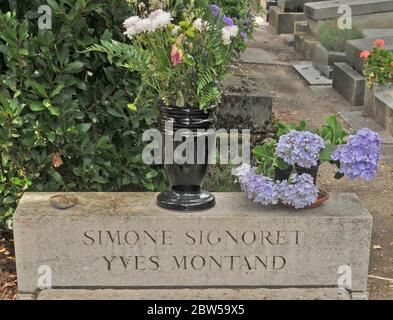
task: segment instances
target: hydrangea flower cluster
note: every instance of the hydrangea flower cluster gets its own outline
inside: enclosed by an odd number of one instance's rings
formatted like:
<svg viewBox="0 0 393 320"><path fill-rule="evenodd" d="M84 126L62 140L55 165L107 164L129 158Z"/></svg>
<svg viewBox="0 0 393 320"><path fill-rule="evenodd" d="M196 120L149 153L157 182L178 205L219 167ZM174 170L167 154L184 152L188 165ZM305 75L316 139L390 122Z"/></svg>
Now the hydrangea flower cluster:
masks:
<svg viewBox="0 0 393 320"><path fill-rule="evenodd" d="M138 16L134 16L127 19L123 24L126 29L125 34L131 39L136 35L143 33L149 32L153 32L159 29L161 29L169 25L173 19L169 13L162 10L161 8L150 13L150 15L146 18L142 19Z"/></svg>
<svg viewBox="0 0 393 320"><path fill-rule="evenodd" d="M364 128L359 130L356 134L349 137L347 143L338 147L330 158L334 161L339 161L340 165L339 172L351 179L354 180L360 177L368 181L372 180L376 175L378 164L380 158L381 138L379 134L366 128Z"/></svg>
<svg viewBox="0 0 393 320"><path fill-rule="evenodd" d="M324 140L319 136L310 132L306 131L300 131L292 130L287 134L282 136L279 140L277 145L276 154L286 162L291 165L297 165L304 168L309 168L317 165L319 158L319 154L321 150L325 148Z"/></svg>
<svg viewBox="0 0 393 320"><path fill-rule="evenodd" d="M263 205L273 204L277 203L278 199L278 187L271 178L255 173L255 169L251 169L248 173L238 178L240 182L243 190L246 194L249 199L254 201Z"/></svg>
<svg viewBox="0 0 393 320"><path fill-rule="evenodd" d="M314 184L314 180L312 176L308 174L304 174L300 175L295 174L291 176L291 181L290 183L286 180L280 183L278 186L280 200L285 204L293 206L296 209L304 208L316 202L318 195L319 191Z"/></svg>
<svg viewBox="0 0 393 320"><path fill-rule="evenodd" d="M275 182L270 178L260 174L256 173L256 170L247 165L243 165L237 169L235 173L238 177L238 182L240 182L242 189L250 200L263 205L275 204L279 201L281 201L285 204L291 205L297 209L304 208L314 203L318 197L318 190L314 184L313 178L308 174L297 175L295 174L291 176L290 183L286 180L281 182Z"/></svg>

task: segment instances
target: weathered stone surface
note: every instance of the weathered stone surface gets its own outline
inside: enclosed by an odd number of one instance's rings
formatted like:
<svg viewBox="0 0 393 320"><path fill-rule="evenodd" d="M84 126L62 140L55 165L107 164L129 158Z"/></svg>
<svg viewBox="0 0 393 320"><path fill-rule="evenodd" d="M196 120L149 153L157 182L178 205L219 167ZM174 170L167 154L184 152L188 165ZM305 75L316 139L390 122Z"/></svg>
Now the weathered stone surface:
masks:
<svg viewBox="0 0 393 320"><path fill-rule="evenodd" d="M314 52L316 44L317 46L318 41L315 37L309 34L298 32L300 33L295 33L295 40L294 47L297 53L301 55L305 60L310 60L311 62L314 57Z"/></svg>
<svg viewBox="0 0 393 320"><path fill-rule="evenodd" d="M371 51L374 47L374 43L377 38L368 38L364 39L353 40L347 41L346 48L346 63L350 66L354 68L358 73L364 74L364 61L360 57L360 53L365 50ZM384 49L393 51L393 37L387 37L383 38L385 42ZM393 12L392 15L393 17Z"/></svg>
<svg viewBox="0 0 393 320"><path fill-rule="evenodd" d="M340 52L328 50L319 43L315 46L314 53L313 64L317 70L318 70L326 77L330 79L332 78L333 70L333 64L337 62L345 62L346 56L345 52Z"/></svg>
<svg viewBox="0 0 393 320"><path fill-rule="evenodd" d="M328 86L332 85L332 80L328 78L321 74L321 72L315 68L311 62L309 63L305 63L294 65L295 70L305 79L310 86L319 86L324 85Z"/></svg>
<svg viewBox="0 0 393 320"><path fill-rule="evenodd" d="M56 195L54 196L53 196L49 199L51 204L56 208L59 209L66 209L70 208L74 206L78 203L78 198L74 196Z"/></svg>
<svg viewBox="0 0 393 320"><path fill-rule="evenodd" d="M390 135L393 135L393 85L391 86L386 86L377 88L371 92L373 98L371 99L371 103L367 103L365 107L366 113L374 118L378 124L384 128Z"/></svg>
<svg viewBox="0 0 393 320"><path fill-rule="evenodd" d="M224 85L225 91L223 97L223 102L219 109L217 128L232 129L249 129L253 132L264 132L272 121L272 108L273 104L272 95L266 88L257 84L252 78L236 76L229 76L224 81Z"/></svg>
<svg viewBox="0 0 393 320"><path fill-rule="evenodd" d="M40 300L351 300L351 294L345 290L332 288L302 289L291 288L287 289L264 289L260 288L254 289L211 289L151 289L145 290L141 289L137 290L112 290L108 289L94 290L45 290L40 292L37 299Z"/></svg>
<svg viewBox="0 0 393 320"><path fill-rule="evenodd" d="M314 53L314 57L313 62L317 63L322 64L332 65L337 62L345 62L346 55L345 52L340 52L328 50L319 43L315 46Z"/></svg>
<svg viewBox="0 0 393 320"><path fill-rule="evenodd" d="M263 64L282 65L286 65L288 64L279 60L278 61L277 55L274 54L268 51L261 48L250 47L249 46L241 56L240 58L241 62L245 63L258 64Z"/></svg>
<svg viewBox="0 0 393 320"><path fill-rule="evenodd" d="M289 46L294 46L294 35L292 34L282 34L281 33L280 38L282 38L284 42L285 43Z"/></svg>
<svg viewBox="0 0 393 320"><path fill-rule="evenodd" d="M379 133L382 139L384 145L393 144L393 137L388 133L372 118L367 115L363 110L353 111L343 111L339 113L339 116L355 131L365 127Z"/></svg>
<svg viewBox="0 0 393 320"><path fill-rule="evenodd" d="M282 12L279 7L271 7L269 11L269 22L270 26L274 29L277 34L287 34L294 33L294 25L295 21L300 21L305 20L305 16L303 13L293 12L290 13Z"/></svg>
<svg viewBox="0 0 393 320"><path fill-rule="evenodd" d="M352 10L352 16L359 16L377 14L375 13L393 12L393 1L389 0L334 0L332 1L313 2L305 4L305 13L308 18L315 20L323 20L335 18L340 17L339 10L338 10L341 5L348 5Z"/></svg>
<svg viewBox="0 0 393 320"><path fill-rule="evenodd" d="M393 28L388 29L384 28L375 28L373 29L363 29L362 32L364 38L387 38L393 37Z"/></svg>
<svg viewBox="0 0 393 320"><path fill-rule="evenodd" d="M306 20L304 21L296 21L294 24L294 34L299 33L307 33L309 32L308 21Z"/></svg>
<svg viewBox="0 0 393 320"><path fill-rule="evenodd" d="M286 11L291 12L296 11L303 12L304 6L306 3L313 2L328 1L326 0L278 0L278 5L282 11Z"/></svg>
<svg viewBox="0 0 393 320"><path fill-rule="evenodd" d="M245 287L249 286L269 288L286 287L337 287L344 274L351 275L352 291L366 291L372 224L372 217L354 194L331 194L331 198L324 206L315 209L294 211L275 207L264 207L251 202L241 193L216 193L217 207L208 211L187 214L165 210L157 207L155 193L79 193L80 204L66 211L59 210L47 205L50 193L25 193L14 215L14 230L19 291L23 293L34 293L43 277L51 275L53 289L102 288L112 289L125 288L216 287Z"/></svg>
<svg viewBox="0 0 393 320"><path fill-rule="evenodd" d="M359 106L363 105L364 101L364 95L365 77L358 73L345 63L334 63L333 81L333 85L334 89L338 92L349 102L354 106Z"/></svg>
<svg viewBox="0 0 393 320"><path fill-rule="evenodd" d="M313 91L316 96L326 99L326 98L335 99L341 99L341 97L339 93L331 86L327 86L325 85L323 86L309 86L310 90Z"/></svg>
<svg viewBox="0 0 393 320"><path fill-rule="evenodd" d="M25 300L29 301L31 300L35 300L37 299L37 295L35 294L30 293L26 294L18 293L16 299L17 300Z"/></svg>

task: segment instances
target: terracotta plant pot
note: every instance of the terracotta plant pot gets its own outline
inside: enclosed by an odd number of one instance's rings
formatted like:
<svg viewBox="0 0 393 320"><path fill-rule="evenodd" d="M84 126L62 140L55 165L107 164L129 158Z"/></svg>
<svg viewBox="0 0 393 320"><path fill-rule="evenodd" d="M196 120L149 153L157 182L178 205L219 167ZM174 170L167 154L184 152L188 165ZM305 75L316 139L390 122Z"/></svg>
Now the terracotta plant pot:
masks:
<svg viewBox="0 0 393 320"><path fill-rule="evenodd" d="M296 209L294 206L285 204L281 202L278 203L279 206L285 208L297 210L307 209L311 209L316 208L320 206L329 199L329 195L326 190L320 189L319 190L318 198L316 202L304 208L300 209Z"/></svg>

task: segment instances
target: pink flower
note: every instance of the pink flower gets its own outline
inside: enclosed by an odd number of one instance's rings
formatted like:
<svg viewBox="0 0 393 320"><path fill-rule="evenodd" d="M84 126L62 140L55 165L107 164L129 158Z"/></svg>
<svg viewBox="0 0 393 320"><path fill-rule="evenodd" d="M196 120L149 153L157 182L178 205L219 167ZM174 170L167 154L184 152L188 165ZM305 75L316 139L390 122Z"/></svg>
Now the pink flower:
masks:
<svg viewBox="0 0 393 320"><path fill-rule="evenodd" d="M391 61L390 64L391 67L393 67L393 61Z"/></svg>
<svg viewBox="0 0 393 320"><path fill-rule="evenodd" d="M177 66L178 64L182 63L183 59L183 52L180 48L179 49L175 43L172 47L171 54L171 60L173 67Z"/></svg>
<svg viewBox="0 0 393 320"><path fill-rule="evenodd" d="M365 59L369 57L370 56L370 52L368 50L364 50L366 51L362 51L360 54L360 58L362 59Z"/></svg>
<svg viewBox="0 0 393 320"><path fill-rule="evenodd" d="M380 47L385 45L385 41L382 39L377 39L374 43L375 46Z"/></svg>

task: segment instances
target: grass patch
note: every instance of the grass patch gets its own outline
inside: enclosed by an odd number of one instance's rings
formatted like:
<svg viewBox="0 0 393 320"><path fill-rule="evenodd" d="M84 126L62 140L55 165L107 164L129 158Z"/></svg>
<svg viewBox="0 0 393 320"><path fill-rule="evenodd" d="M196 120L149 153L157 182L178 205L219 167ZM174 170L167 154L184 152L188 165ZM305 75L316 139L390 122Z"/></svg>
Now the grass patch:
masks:
<svg viewBox="0 0 393 320"><path fill-rule="evenodd" d="M337 25L337 20L329 20L322 24L319 30L318 40L327 50L332 51L343 52L345 51L346 41L350 40L359 39L363 38L362 32L359 28L355 26L351 29L339 29Z"/></svg>

